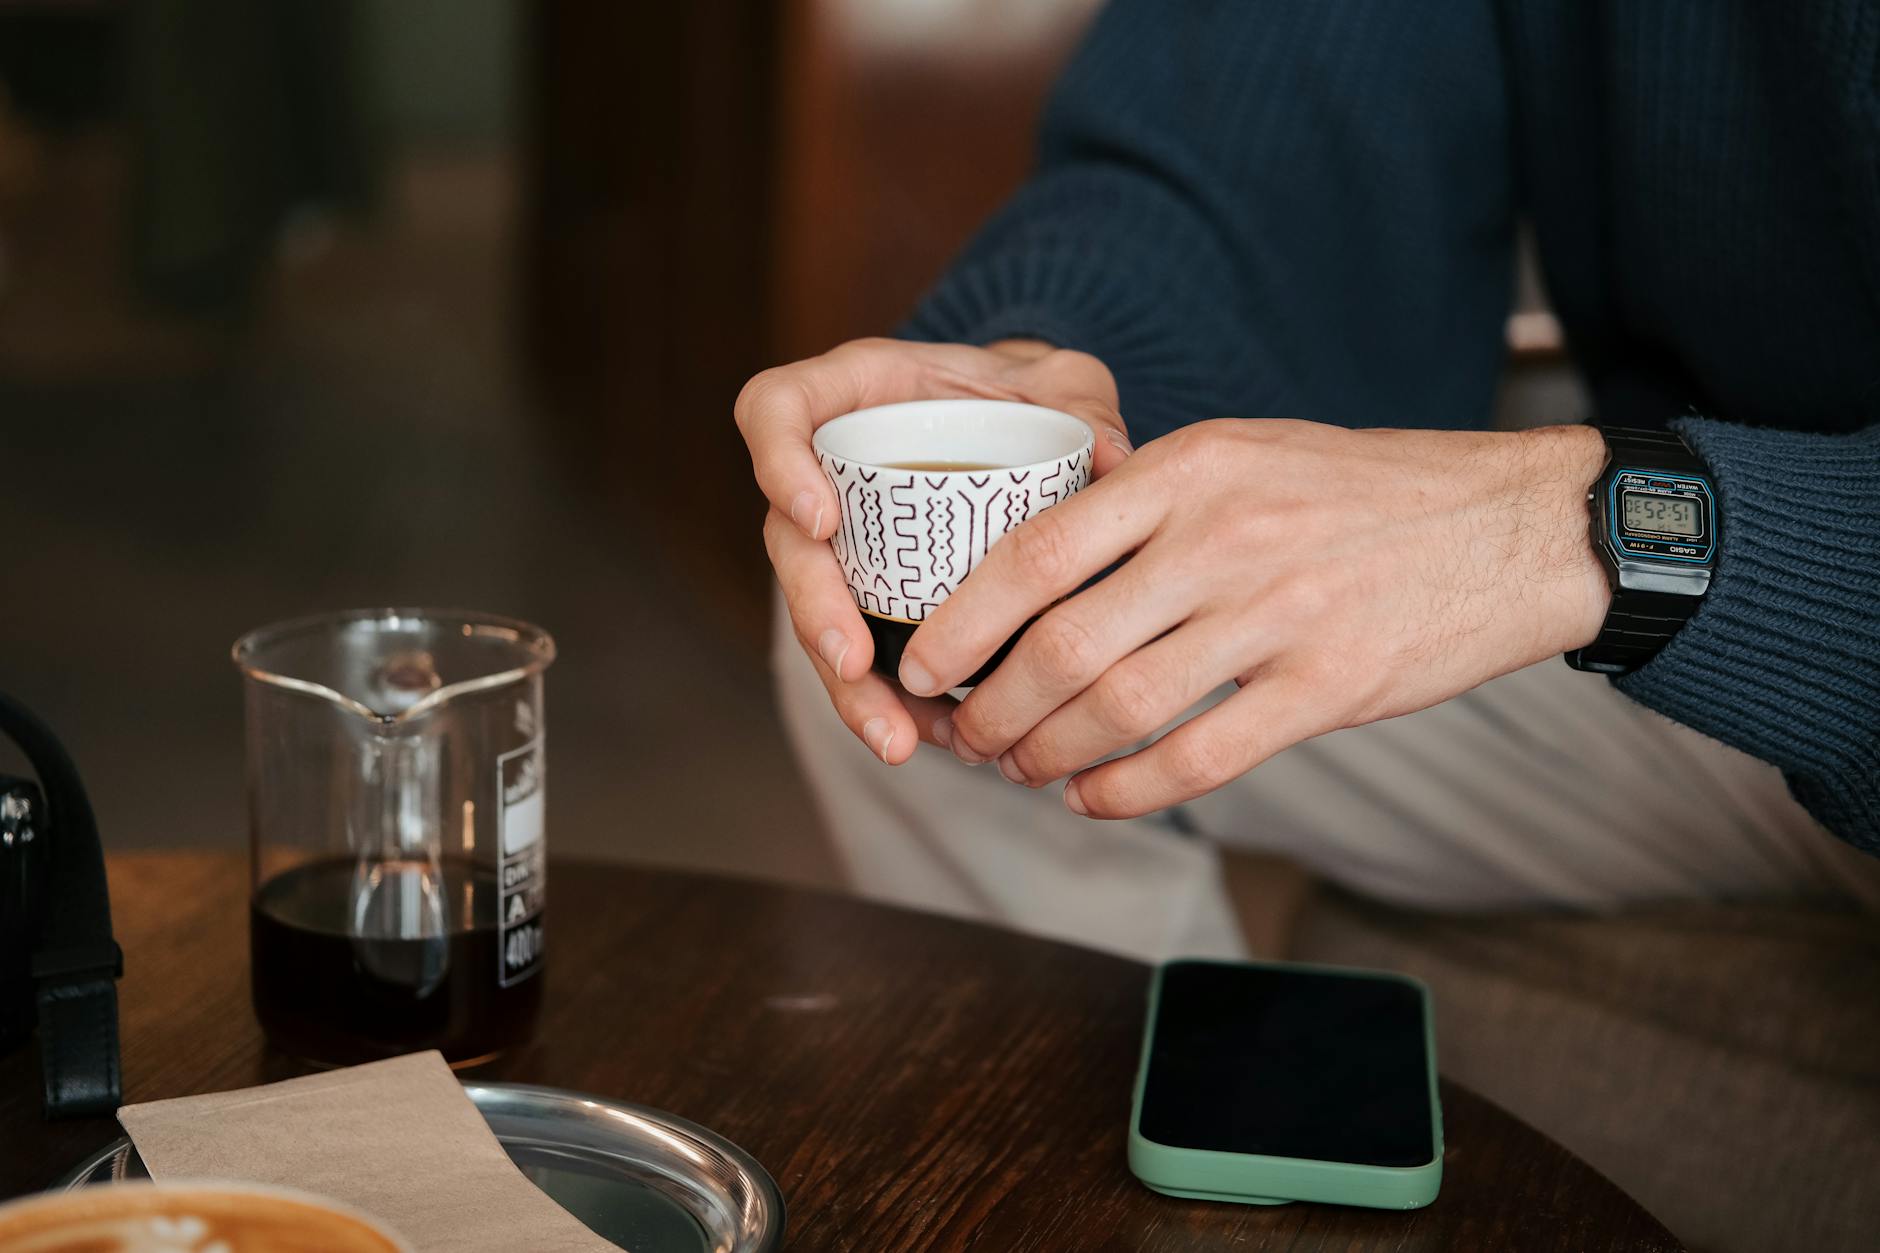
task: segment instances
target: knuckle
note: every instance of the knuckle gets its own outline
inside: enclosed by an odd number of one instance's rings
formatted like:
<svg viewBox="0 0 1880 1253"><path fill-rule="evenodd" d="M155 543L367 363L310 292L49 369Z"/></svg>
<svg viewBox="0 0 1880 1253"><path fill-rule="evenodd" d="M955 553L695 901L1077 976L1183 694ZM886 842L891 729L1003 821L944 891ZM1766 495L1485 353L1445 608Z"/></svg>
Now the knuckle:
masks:
<svg viewBox="0 0 1880 1253"><path fill-rule="evenodd" d="M1216 444L1227 441L1271 442L1273 436L1288 423L1288 418L1212 418L1190 425L1196 437Z"/></svg>
<svg viewBox="0 0 1880 1253"><path fill-rule="evenodd" d="M1276 620L1290 624L1307 623L1323 619L1329 607L1330 597L1323 583L1318 579L1311 577L1294 577L1283 582L1269 594L1270 610Z"/></svg>
<svg viewBox="0 0 1880 1253"><path fill-rule="evenodd" d="M1353 725L1370 720L1365 713L1383 701L1384 687L1376 675L1367 673L1347 656L1330 650L1320 650L1301 657L1289 658L1285 670L1273 677L1295 693L1297 699L1323 711L1329 723L1335 725Z"/></svg>
<svg viewBox="0 0 1880 1253"><path fill-rule="evenodd" d="M1232 748L1217 736L1191 736L1169 746L1168 772L1170 780L1184 795L1191 796L1211 791L1233 778L1237 772Z"/></svg>
<svg viewBox="0 0 1880 1253"><path fill-rule="evenodd" d="M1021 774L1035 786L1040 786L1064 775L1067 771L1058 764L1058 759L1047 747L1036 742L1034 737L1027 737L1009 750Z"/></svg>
<svg viewBox="0 0 1880 1253"><path fill-rule="evenodd" d="M1089 371L1103 368L1097 358L1088 353L1076 349L1056 348L1045 358L1056 369L1067 371Z"/></svg>
<svg viewBox="0 0 1880 1253"><path fill-rule="evenodd" d="M790 367L771 367L752 377L741 390L734 407L734 414L739 428L748 432L780 403L801 400L805 394L802 384Z"/></svg>
<svg viewBox="0 0 1880 1253"><path fill-rule="evenodd" d="M1048 615L1026 634L1032 645L1033 661L1054 686L1079 685L1093 674L1099 662L1100 642L1090 629L1071 614Z"/></svg>
<svg viewBox="0 0 1880 1253"><path fill-rule="evenodd" d="M1168 470L1186 481L1198 481L1210 473L1215 463L1217 451L1213 440L1204 429L1209 423L1200 423L1173 433L1156 442L1162 444Z"/></svg>
<svg viewBox="0 0 1880 1253"><path fill-rule="evenodd" d="M956 743L963 743L967 749L979 757L988 758L996 755L996 738L986 727L968 701L954 713L952 733Z"/></svg>
<svg viewBox="0 0 1880 1253"><path fill-rule="evenodd" d="M1031 581L1057 588L1076 580L1076 555L1070 534L1053 512L1046 512L1030 519L1000 541L1000 547L1009 547L1011 561L1021 576Z"/></svg>
<svg viewBox="0 0 1880 1253"><path fill-rule="evenodd" d="M1098 357L1078 350L1061 348L1054 350L1040 358L1032 367L1038 372L1054 380L1113 399L1115 395L1115 387L1111 373Z"/></svg>
<svg viewBox="0 0 1880 1253"><path fill-rule="evenodd" d="M830 383L838 390L846 390L835 380L845 380L848 388L863 389L868 379L881 367L885 352L892 341L879 338L865 338L847 341L828 351L819 359L826 369L818 374L817 383Z"/></svg>
<svg viewBox="0 0 1880 1253"><path fill-rule="evenodd" d="M1155 730L1163 722L1164 683L1137 665L1114 668L1103 681L1097 693L1096 714L1105 729L1127 740L1139 739Z"/></svg>

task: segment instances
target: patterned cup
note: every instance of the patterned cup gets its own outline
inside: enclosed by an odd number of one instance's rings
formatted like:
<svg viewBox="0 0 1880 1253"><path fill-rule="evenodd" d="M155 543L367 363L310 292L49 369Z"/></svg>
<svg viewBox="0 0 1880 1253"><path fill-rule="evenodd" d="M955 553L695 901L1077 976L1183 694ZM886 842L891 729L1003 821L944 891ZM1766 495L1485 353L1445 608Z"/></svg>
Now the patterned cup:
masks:
<svg viewBox="0 0 1880 1253"><path fill-rule="evenodd" d="M835 418L818 428L812 444L839 500L838 530L832 541L851 593L875 641L875 670L893 676L914 629L949 595L1001 537L1031 516L1088 485L1093 459L1092 431L1069 414L1028 404L974 399L947 399L884 405ZM1003 647L969 683L979 682L1004 655Z"/></svg>

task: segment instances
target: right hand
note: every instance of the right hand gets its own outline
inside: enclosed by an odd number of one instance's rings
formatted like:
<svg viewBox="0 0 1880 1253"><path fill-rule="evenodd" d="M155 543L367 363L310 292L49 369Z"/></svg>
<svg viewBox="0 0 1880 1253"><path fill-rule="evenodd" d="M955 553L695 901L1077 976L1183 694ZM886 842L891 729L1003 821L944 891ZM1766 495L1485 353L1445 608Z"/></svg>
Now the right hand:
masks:
<svg viewBox="0 0 1880 1253"><path fill-rule="evenodd" d="M1035 403L1078 416L1095 431L1093 478L1106 474L1130 454L1111 373L1097 358L1034 341L1009 339L987 347L865 339L844 344L821 356L764 371L747 382L735 405L736 420L750 451L756 480L771 504L763 529L767 551L784 594L797 640L811 659L841 720L880 760L897 766L913 756L918 739L950 748L950 713L956 703L946 698L915 698L872 670L873 644L828 541L837 529L838 502L812 451L811 436L818 425L853 410L883 404L933 398L970 397Z"/></svg>

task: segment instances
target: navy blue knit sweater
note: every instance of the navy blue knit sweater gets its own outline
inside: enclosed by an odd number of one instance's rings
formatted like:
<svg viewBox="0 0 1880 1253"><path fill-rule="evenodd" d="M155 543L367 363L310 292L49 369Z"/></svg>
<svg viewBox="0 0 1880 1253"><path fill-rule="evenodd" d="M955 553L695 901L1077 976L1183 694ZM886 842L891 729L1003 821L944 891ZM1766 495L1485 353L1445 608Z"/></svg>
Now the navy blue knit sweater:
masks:
<svg viewBox="0 0 1880 1253"><path fill-rule="evenodd" d="M1720 0L1689 4L1554 0L1426 4L1387 0L1115 0L1098 20L1047 108L1038 170L916 310L909 334L971 343L1027 335L1095 353L1116 373L1125 417L1138 441L1213 415L1288 415L1362 426L1443 427L1484 425L1500 367L1517 219L1532 221L1550 293L1604 419L1636 425L1674 424L1714 470L1721 496L1720 565L1705 604L1655 661L1619 683L1631 698L1783 768L1795 795L1833 832L1880 853L1880 2Z"/></svg>

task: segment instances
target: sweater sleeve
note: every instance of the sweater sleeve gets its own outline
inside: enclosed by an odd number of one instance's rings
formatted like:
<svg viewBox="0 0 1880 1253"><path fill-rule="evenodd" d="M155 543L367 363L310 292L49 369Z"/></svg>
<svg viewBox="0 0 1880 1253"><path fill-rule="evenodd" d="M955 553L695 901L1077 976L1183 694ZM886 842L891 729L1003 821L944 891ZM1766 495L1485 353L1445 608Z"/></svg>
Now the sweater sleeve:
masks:
<svg viewBox="0 0 1880 1253"><path fill-rule="evenodd" d="M1486 423L1503 354L1500 331L1509 295L1515 192L1502 58L1488 4L1408 5L1389 0L1112 0L1063 76L1044 117L1038 169L920 304L904 332L913 338L978 343L1025 335L1094 353L1116 373L1125 418L1139 442L1201 418L1230 414L1298 416L1355 426L1444 427ZM1694 418L1680 427L1716 473L1723 515L1719 568L1706 602L1657 659L1618 685L1639 702L1783 768L1798 799L1828 827L1858 847L1880 853L1880 429L1839 436L1781 432Z"/></svg>
<svg viewBox="0 0 1880 1253"><path fill-rule="evenodd" d="M1510 297L1514 202L1507 109L1495 23L1487 2L1428 6L1388 0L1112 0L1065 72L1045 112L1037 171L927 295L903 333L913 338L976 343L1026 335L1094 353L1116 374L1125 418L1139 442L1194 420L1226 415L1297 416L1352 425L1429 426L1486 425L1502 357L1501 329Z"/></svg>
<svg viewBox="0 0 1880 1253"><path fill-rule="evenodd" d="M1651 708L1783 769L1792 793L1823 825L1857 847L1880 855L1880 425L1850 434L1816 434L1759 428L1694 417L1674 425L1711 468L1718 489L1720 549L1715 576L1701 607L1651 663L1617 681L1621 690Z"/></svg>

